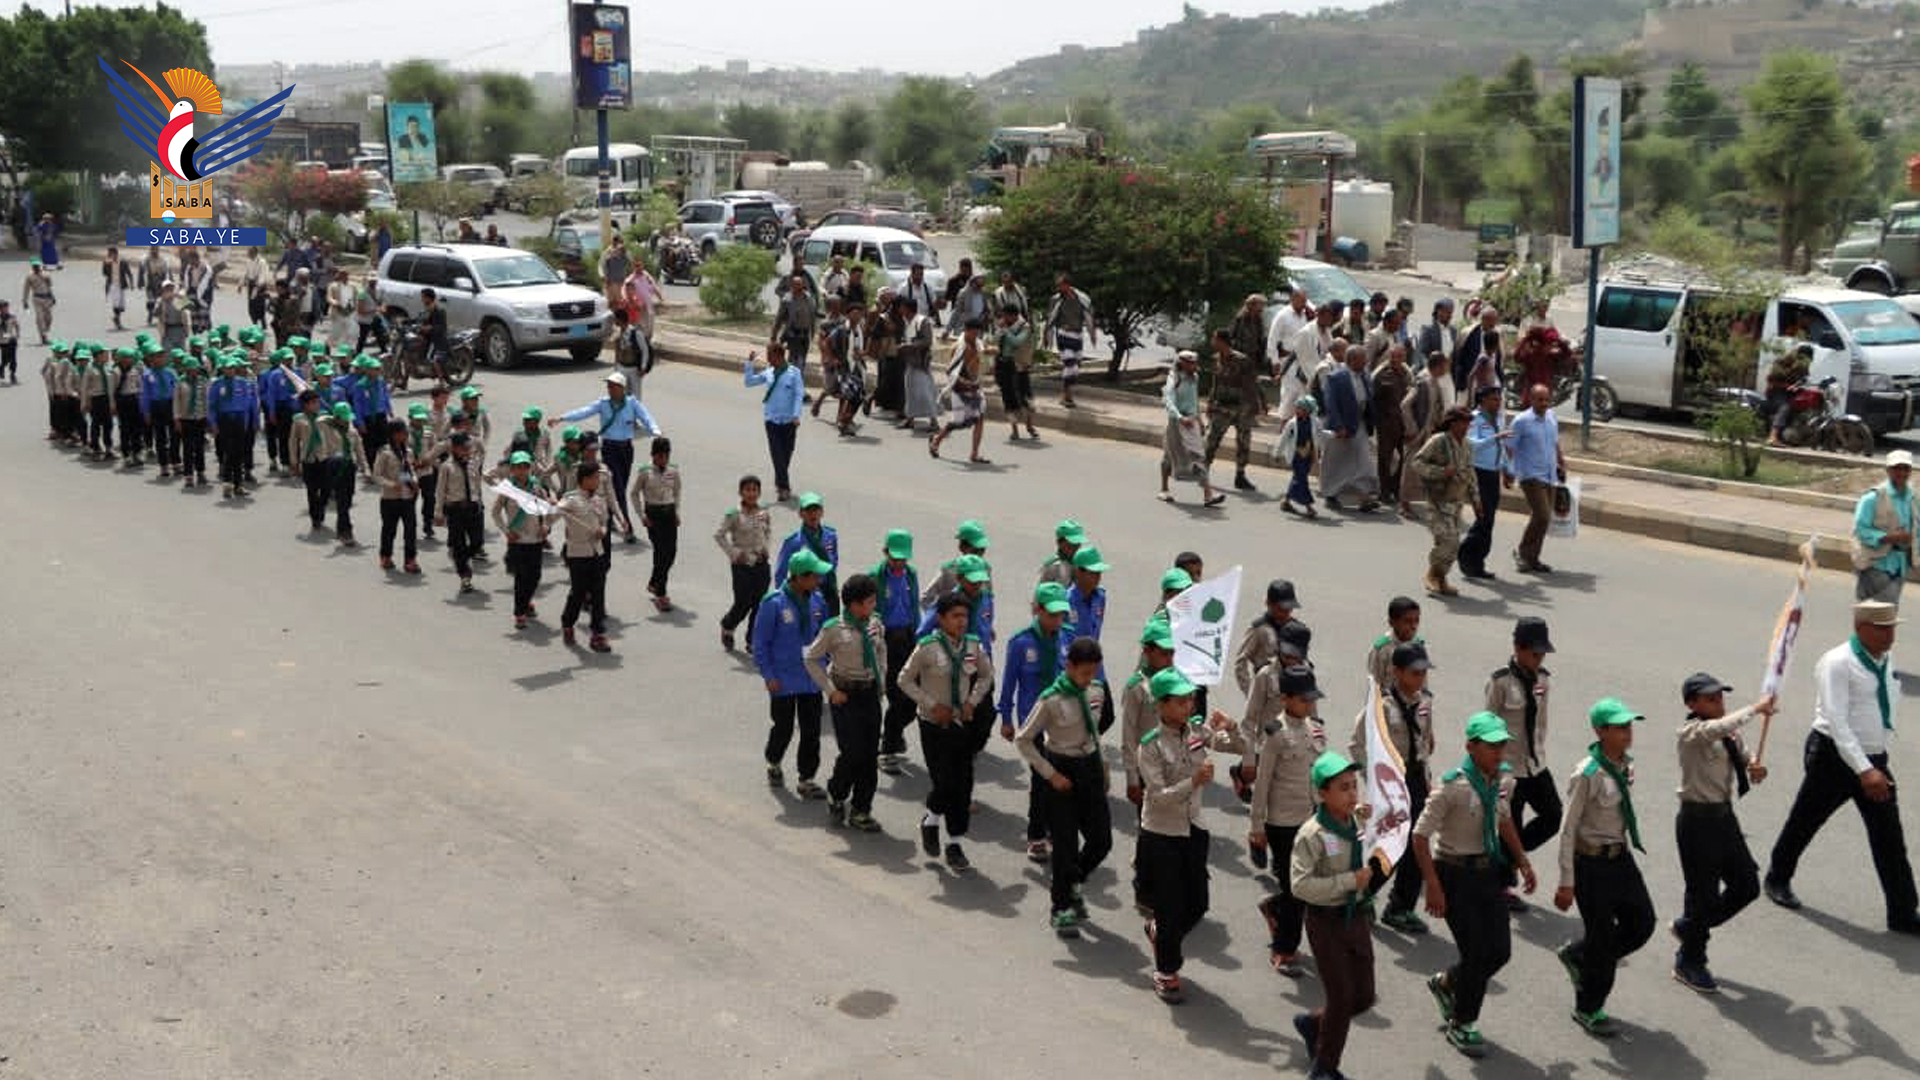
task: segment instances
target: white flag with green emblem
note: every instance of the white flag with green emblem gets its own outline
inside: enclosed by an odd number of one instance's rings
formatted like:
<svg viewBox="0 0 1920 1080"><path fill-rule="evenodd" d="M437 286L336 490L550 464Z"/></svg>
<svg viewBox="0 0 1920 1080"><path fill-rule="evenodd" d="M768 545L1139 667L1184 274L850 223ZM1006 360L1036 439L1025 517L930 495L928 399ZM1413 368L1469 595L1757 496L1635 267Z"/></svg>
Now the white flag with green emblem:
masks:
<svg viewBox="0 0 1920 1080"><path fill-rule="evenodd" d="M1233 656L1232 637L1243 568L1236 566L1225 574L1196 583L1170 600L1166 605L1175 646L1174 666L1197 686L1212 686L1220 684Z"/></svg>

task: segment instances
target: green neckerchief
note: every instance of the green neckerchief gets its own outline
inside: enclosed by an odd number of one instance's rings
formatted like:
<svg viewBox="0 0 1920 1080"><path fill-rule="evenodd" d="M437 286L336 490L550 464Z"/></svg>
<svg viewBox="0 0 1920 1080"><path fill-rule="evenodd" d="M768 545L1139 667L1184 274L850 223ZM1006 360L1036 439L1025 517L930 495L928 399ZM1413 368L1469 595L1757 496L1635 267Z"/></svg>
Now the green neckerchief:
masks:
<svg viewBox="0 0 1920 1080"><path fill-rule="evenodd" d="M517 511L507 527L510 532L517 532L528 515L527 510L516 502ZM523 482L519 479L510 476L509 480L514 486L531 493L533 489L529 477L529 482Z"/></svg>
<svg viewBox="0 0 1920 1080"><path fill-rule="evenodd" d="M810 642L816 635L816 629L812 622L813 614L811 604L812 593L802 594L795 592L790 582L783 590L788 596L791 602L799 608L799 622L802 627L802 641Z"/></svg>
<svg viewBox="0 0 1920 1080"><path fill-rule="evenodd" d="M1075 683L1066 673L1062 671L1043 691L1042 697L1059 695L1071 697L1077 701L1083 721L1087 728L1090 737L1097 743L1099 735L1097 727L1087 700L1087 691Z"/></svg>
<svg viewBox="0 0 1920 1080"><path fill-rule="evenodd" d="M769 400L776 389L781 376L787 369L788 365L782 364L769 369L769 378L766 391L763 395L763 405Z"/></svg>
<svg viewBox="0 0 1920 1080"><path fill-rule="evenodd" d="M92 370L98 375L100 382L100 396L112 396L112 387L109 377L109 366L96 362L92 366Z"/></svg>
<svg viewBox="0 0 1920 1080"><path fill-rule="evenodd" d="M960 649L956 652L943 631L930 635L935 638L945 653L949 661L950 673L950 691L953 707L957 710L962 707L963 701L961 690L961 674L965 651L966 636L963 635Z"/></svg>
<svg viewBox="0 0 1920 1080"><path fill-rule="evenodd" d="M817 557L824 561L830 561L824 547L824 526L813 528L803 525L800 529L800 534L806 547Z"/></svg>
<svg viewBox="0 0 1920 1080"><path fill-rule="evenodd" d="M1050 690L1057 684L1056 676L1060 674L1059 663L1058 632L1050 634L1043 631L1037 620L1030 623L1030 630L1042 646L1041 652L1042 672L1040 679L1042 686Z"/></svg>
<svg viewBox="0 0 1920 1080"><path fill-rule="evenodd" d="M1600 743L1596 741L1588 747L1591 759L1613 780L1621 794L1621 811L1629 838L1635 850L1644 852L1639 833L1628 780L1624 773L1607 758L1601 750Z"/></svg>
<svg viewBox="0 0 1920 1080"><path fill-rule="evenodd" d="M193 373L189 374L188 379L190 393L186 419L192 419L192 414L198 411L200 398L201 380L198 376L198 369L194 369Z"/></svg>
<svg viewBox="0 0 1920 1080"><path fill-rule="evenodd" d="M870 574L876 581L877 593L876 613L882 613L886 610L888 582L891 576L887 561L882 561L873 568ZM909 564L905 566L904 575L908 581L910 595L917 598L919 594L916 570Z"/></svg>
<svg viewBox="0 0 1920 1080"><path fill-rule="evenodd" d="M424 428L409 424L410 430L413 456L417 461L423 456L423 440Z"/></svg>
<svg viewBox="0 0 1920 1080"><path fill-rule="evenodd" d="M1375 641L1373 646L1377 648L1386 645L1390 642L1409 645L1424 644L1423 636L1417 634L1406 642L1398 642L1389 631L1389 633L1380 635Z"/></svg>
<svg viewBox="0 0 1920 1080"><path fill-rule="evenodd" d="M881 679L882 673L878 665L876 652L870 630L870 626L875 616L871 615L857 622L843 618L844 623L858 633L860 638L863 663L866 669L877 681Z"/></svg>
<svg viewBox="0 0 1920 1080"><path fill-rule="evenodd" d="M1864 646L1856 634L1849 639L1854 657L1876 677L1876 695L1883 729L1892 730L1890 696L1888 683L1889 667L1886 658L1876 661Z"/></svg>
<svg viewBox="0 0 1920 1080"><path fill-rule="evenodd" d="M1460 766L1441 777L1444 783L1463 775L1467 778L1482 807L1482 838L1485 852L1495 866L1505 866L1508 860L1498 829L1498 808L1499 786L1497 780L1490 782L1482 775L1469 754L1463 758ZM1511 772L1511 766L1502 761L1496 772Z"/></svg>
<svg viewBox="0 0 1920 1080"><path fill-rule="evenodd" d="M316 451L320 448L324 436L320 426L320 420L318 414L308 414L310 426L310 435L305 452L303 456L303 461L313 459Z"/></svg>
<svg viewBox="0 0 1920 1080"><path fill-rule="evenodd" d="M1361 868L1363 860L1357 821L1344 826L1328 813L1323 803L1315 808L1315 817L1322 828L1345 841L1349 854L1348 871L1356 872ZM1356 890L1349 897L1345 907L1345 916L1351 918L1358 907L1371 908L1371 898L1362 899L1360 892Z"/></svg>

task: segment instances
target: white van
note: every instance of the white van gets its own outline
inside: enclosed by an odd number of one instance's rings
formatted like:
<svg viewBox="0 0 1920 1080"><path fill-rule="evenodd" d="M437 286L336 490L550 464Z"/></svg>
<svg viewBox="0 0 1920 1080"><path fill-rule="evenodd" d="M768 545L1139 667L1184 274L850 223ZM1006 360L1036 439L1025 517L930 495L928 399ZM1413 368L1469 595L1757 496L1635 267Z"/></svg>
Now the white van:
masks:
<svg viewBox="0 0 1920 1080"><path fill-rule="evenodd" d="M1832 287L1794 286L1751 313L1729 313L1722 307L1711 317L1692 318L1718 296L1711 285L1674 276L1624 275L1602 281L1592 345L1596 373L1607 376L1621 405L1687 411L1702 401L1697 375L1704 360L1699 349L1690 347L1689 333L1758 332L1760 342L1777 343L1792 337L1813 346L1810 382L1833 376L1846 388L1845 410L1862 418L1877 435L1906 430L1915 425L1915 400L1920 397L1920 324L1894 301L1876 294ZM1750 389L1764 392L1768 361L1762 359L1749 382Z"/></svg>
<svg viewBox="0 0 1920 1080"><path fill-rule="evenodd" d="M614 206L638 205L641 197L653 187L653 165L650 153L645 147L630 143L611 143L608 149L611 201ZM591 198L597 194L597 183L599 152L596 145L570 149L564 153L557 166L576 196Z"/></svg>
<svg viewBox="0 0 1920 1080"><path fill-rule="evenodd" d="M883 269L886 281L869 283L870 293L887 284L899 289L907 281L911 266L917 262L924 266L924 278L936 295L944 295L947 278L939 266L936 252L920 237L902 230L871 226L825 226L810 233L801 251L801 261L818 278L834 254L842 255L847 263L862 262Z"/></svg>

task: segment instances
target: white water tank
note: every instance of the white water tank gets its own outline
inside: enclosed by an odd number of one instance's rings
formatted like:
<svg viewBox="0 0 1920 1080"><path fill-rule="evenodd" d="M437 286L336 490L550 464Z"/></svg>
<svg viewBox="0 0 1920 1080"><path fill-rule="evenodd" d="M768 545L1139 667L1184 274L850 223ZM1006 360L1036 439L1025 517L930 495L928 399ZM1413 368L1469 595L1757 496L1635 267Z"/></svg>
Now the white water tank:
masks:
<svg viewBox="0 0 1920 1080"><path fill-rule="evenodd" d="M1393 189L1390 183L1354 179L1335 184L1333 199L1335 236L1362 240L1374 254L1383 253L1392 234L1393 206Z"/></svg>

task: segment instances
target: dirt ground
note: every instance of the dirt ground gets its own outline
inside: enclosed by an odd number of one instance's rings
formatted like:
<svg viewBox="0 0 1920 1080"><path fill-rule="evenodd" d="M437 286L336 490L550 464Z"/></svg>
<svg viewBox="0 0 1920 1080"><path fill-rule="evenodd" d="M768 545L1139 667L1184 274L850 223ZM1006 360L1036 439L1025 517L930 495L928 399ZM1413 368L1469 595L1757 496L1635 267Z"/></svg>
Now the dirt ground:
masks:
<svg viewBox="0 0 1920 1080"><path fill-rule="evenodd" d="M1679 472L1690 475L1804 489L1814 491L1851 495L1860 493L1884 478L1884 471L1875 459L1863 459L1855 466L1811 464L1764 454L1758 473L1752 478L1726 474L1724 450L1711 444L1667 440L1624 429L1595 425L1592 451L1576 451L1578 434L1563 443L1569 454L1633 466Z"/></svg>

